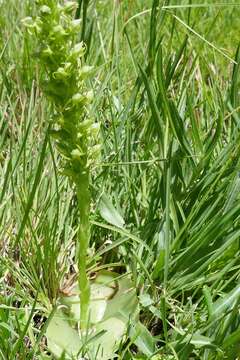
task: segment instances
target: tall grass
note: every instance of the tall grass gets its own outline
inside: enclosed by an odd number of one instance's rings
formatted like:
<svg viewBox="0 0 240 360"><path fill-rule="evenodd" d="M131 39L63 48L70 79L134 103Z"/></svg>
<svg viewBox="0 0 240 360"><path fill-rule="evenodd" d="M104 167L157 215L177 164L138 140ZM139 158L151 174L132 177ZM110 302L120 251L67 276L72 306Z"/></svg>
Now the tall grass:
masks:
<svg viewBox="0 0 240 360"><path fill-rule="evenodd" d="M87 85L95 91L90 115L101 124L102 158L95 164L90 185L94 203L91 216L92 234L86 259L88 275L93 276L101 268L113 268L120 274L130 273L137 290L141 310L140 317L142 327L135 331L131 325L118 353L119 359L237 359L239 355L239 276L240 272L239 255L240 216L239 201L239 80L238 15L240 10L237 1L219 6L218 2L205 3L205 7L200 7L195 3L184 1L181 8L174 7L179 2L151 0L133 2L121 1L95 1L81 2L76 17L81 17L83 26L78 37L87 43L86 60L96 68L95 76ZM77 272L75 249L78 224L77 198L68 182L58 171L60 161L48 133L49 106L41 92L40 81L42 73L33 54L37 45L20 24L22 18L35 14L35 3L27 1L1 1L1 65L0 169L1 173L0 204L1 263L0 272L0 355L2 359L50 359L44 335L49 321L44 316L47 310L54 308L61 294L69 292ZM106 207L110 214L106 219Z"/></svg>

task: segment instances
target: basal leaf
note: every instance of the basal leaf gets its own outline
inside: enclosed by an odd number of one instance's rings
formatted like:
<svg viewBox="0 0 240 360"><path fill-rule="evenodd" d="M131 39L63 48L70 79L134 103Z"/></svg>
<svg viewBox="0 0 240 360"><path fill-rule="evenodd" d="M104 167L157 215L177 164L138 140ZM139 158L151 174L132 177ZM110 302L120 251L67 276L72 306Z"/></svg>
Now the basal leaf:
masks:
<svg viewBox="0 0 240 360"><path fill-rule="evenodd" d="M111 201L105 194L103 194L100 201L99 208L100 213L104 220L105 220L109 223L120 228L123 228L125 223L124 220L117 210L116 210Z"/></svg>

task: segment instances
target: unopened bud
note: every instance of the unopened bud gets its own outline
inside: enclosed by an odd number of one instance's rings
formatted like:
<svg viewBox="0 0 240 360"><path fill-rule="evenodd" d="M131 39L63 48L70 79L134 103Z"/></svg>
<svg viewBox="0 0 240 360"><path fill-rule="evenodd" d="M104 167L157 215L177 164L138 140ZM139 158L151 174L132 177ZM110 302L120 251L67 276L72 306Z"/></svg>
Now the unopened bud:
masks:
<svg viewBox="0 0 240 360"><path fill-rule="evenodd" d="M97 158L100 154L101 149L101 145L97 144L98 145L94 145L90 150L90 153L92 158Z"/></svg>
<svg viewBox="0 0 240 360"><path fill-rule="evenodd" d="M50 8L51 7L46 6L48 5L43 5L40 9L40 13L44 15L50 15L52 12Z"/></svg>
<svg viewBox="0 0 240 360"><path fill-rule="evenodd" d="M94 95L92 90L90 91L88 91L85 95L87 102L87 103L91 103L93 99Z"/></svg>
<svg viewBox="0 0 240 360"><path fill-rule="evenodd" d="M53 54L53 52L49 46L46 47L46 48L41 51L42 56L45 57L51 57Z"/></svg>
<svg viewBox="0 0 240 360"><path fill-rule="evenodd" d="M24 26L28 28L30 28L34 27L34 21L32 17L27 17L21 20L21 21Z"/></svg>
<svg viewBox="0 0 240 360"><path fill-rule="evenodd" d="M73 48L70 54L71 59L72 58L74 58L77 59L75 58L81 57L83 56L85 52L85 48L83 42L79 42L81 43L77 43Z"/></svg>
<svg viewBox="0 0 240 360"><path fill-rule="evenodd" d="M70 13L71 13L77 9L78 8L78 4L77 3L72 1L68 1L62 8L62 11L69 14Z"/></svg>
<svg viewBox="0 0 240 360"><path fill-rule="evenodd" d="M57 79L58 80L62 80L66 79L69 75L65 70L63 67L59 67L56 72L53 73L53 78Z"/></svg>
<svg viewBox="0 0 240 360"><path fill-rule="evenodd" d="M81 19L74 19L76 20L72 20L71 24L72 26L72 30L76 32L79 31L80 31L81 25Z"/></svg>
<svg viewBox="0 0 240 360"><path fill-rule="evenodd" d="M90 129L90 131L91 135L96 136L98 135L100 128L100 127L99 123L93 123Z"/></svg>
<svg viewBox="0 0 240 360"><path fill-rule="evenodd" d="M83 154L77 147L76 149L72 150L71 155L73 159L78 160L80 159Z"/></svg>
<svg viewBox="0 0 240 360"><path fill-rule="evenodd" d="M56 25L55 27L54 25L53 32L53 33L59 36L65 36L67 34L63 27L60 25Z"/></svg>
<svg viewBox="0 0 240 360"><path fill-rule="evenodd" d="M72 103L75 105L80 104L82 101L83 103L84 97L81 93L76 93L78 94L73 95L72 99Z"/></svg>
<svg viewBox="0 0 240 360"><path fill-rule="evenodd" d="M84 79L91 75L92 72L94 67L92 66L85 65L81 68L80 73L81 80L82 79Z"/></svg>
<svg viewBox="0 0 240 360"><path fill-rule="evenodd" d="M92 123L92 120L91 119L87 119L82 122L81 123L79 126L79 129L83 131L87 130L91 127Z"/></svg>

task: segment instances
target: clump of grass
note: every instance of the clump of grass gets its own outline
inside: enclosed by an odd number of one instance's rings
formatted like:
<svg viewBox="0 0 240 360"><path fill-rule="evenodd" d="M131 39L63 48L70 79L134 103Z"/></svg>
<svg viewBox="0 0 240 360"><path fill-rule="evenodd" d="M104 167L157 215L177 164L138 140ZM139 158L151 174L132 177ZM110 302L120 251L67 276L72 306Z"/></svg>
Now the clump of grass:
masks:
<svg viewBox="0 0 240 360"><path fill-rule="evenodd" d="M44 80L42 82L42 90L50 100L52 111L49 121L50 134L55 139L55 143L62 159L62 173L68 177L75 187L78 201L79 216L80 216L76 256L79 270L79 281L81 312L81 327L85 329L88 319L88 310L90 295L90 288L86 270L86 260L90 234L90 204L91 198L89 189L90 169L98 157L100 149L98 137L99 127L89 116L88 108L93 96L92 92L87 90L86 81L90 75L92 68L83 64L83 57L85 50L84 42L75 42L80 29L80 20L73 20L72 15L78 5L74 2L68 2L61 6L57 1L45 0L37 2L39 16L35 18L24 18L24 23L28 30L36 36L38 44L38 54L39 61L45 72Z"/></svg>

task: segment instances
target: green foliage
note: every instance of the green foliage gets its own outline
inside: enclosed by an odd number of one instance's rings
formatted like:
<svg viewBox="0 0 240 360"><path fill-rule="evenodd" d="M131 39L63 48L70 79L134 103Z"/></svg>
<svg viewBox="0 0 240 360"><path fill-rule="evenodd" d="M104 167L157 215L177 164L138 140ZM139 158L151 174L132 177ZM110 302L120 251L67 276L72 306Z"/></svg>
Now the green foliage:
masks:
<svg viewBox="0 0 240 360"><path fill-rule="evenodd" d="M127 272L138 295L141 312L138 323L130 319L122 342L118 344L117 357L121 359L169 359L234 360L239 357L239 279L240 275L239 146L239 50L238 23L240 7L237 0L231 2L207 1L171 1L149 0L127 1L79 1L68 14L63 12L64 4L56 8L56 2L43 2L3 0L1 4L0 125L0 177L1 295L0 358L42 359L48 357L46 335L53 308L58 307L61 298L69 299L78 274L77 263L85 265L79 267L83 283L104 269L113 269L121 276ZM80 214L88 214L81 236L84 257L79 261L76 257L77 232ZM100 143L89 129L101 123L101 159L92 155L91 150ZM68 69L69 55L76 43L85 53ZM94 75L89 81L90 72L85 79L77 77L85 67L85 61L94 66ZM76 94L87 95L93 88L95 94L90 105L72 97ZM50 54L43 58L42 50L54 46L60 55L52 60ZM81 179L82 188L72 188L71 183L82 177L84 166L91 175ZM86 120L88 125L83 139L76 137ZM55 142L60 147L59 151L49 142L49 125ZM58 25L60 20L62 30L54 34L52 19ZM28 32L22 26L21 19L30 15L33 19L27 19ZM43 5L55 10L50 18L46 8L39 12ZM44 37L42 26L49 22L49 27ZM76 25L79 30L69 35L68 30ZM96 335L92 343L101 343L101 336ZM51 102L51 108L42 95L42 90ZM41 68L33 55L36 49ZM73 118L68 112L68 106L72 108ZM79 209L79 204L89 204L84 208ZM93 200L90 213L90 192ZM50 314L47 321L43 314ZM75 308L79 313L79 301ZM90 360L95 357L85 354Z"/></svg>

